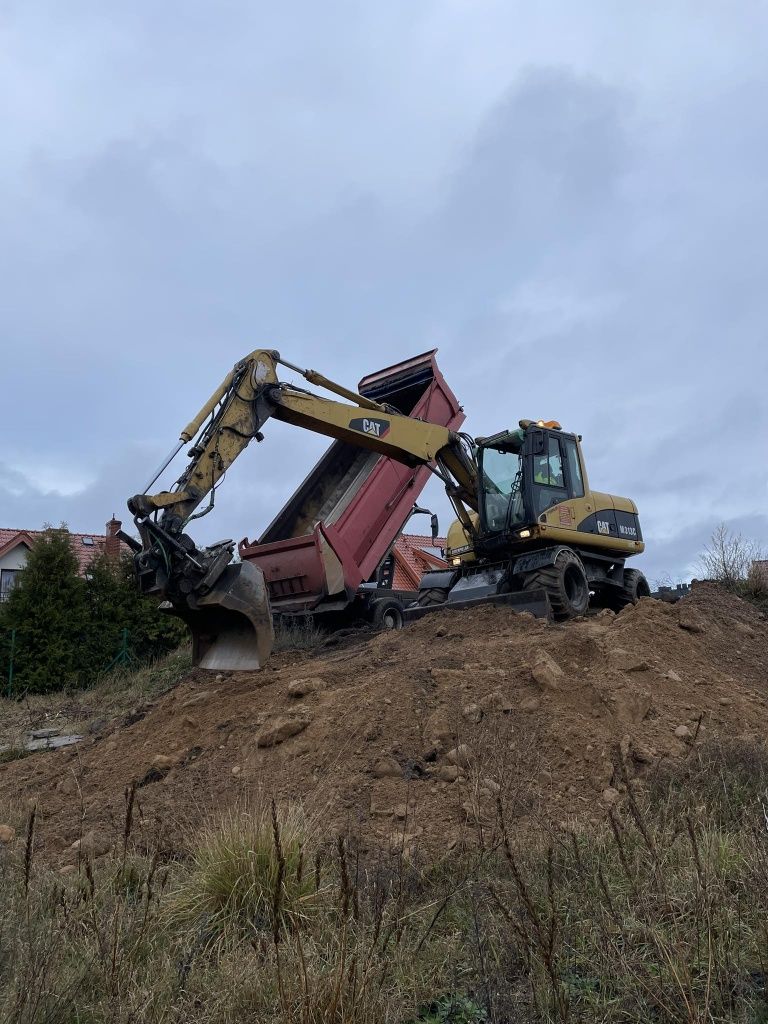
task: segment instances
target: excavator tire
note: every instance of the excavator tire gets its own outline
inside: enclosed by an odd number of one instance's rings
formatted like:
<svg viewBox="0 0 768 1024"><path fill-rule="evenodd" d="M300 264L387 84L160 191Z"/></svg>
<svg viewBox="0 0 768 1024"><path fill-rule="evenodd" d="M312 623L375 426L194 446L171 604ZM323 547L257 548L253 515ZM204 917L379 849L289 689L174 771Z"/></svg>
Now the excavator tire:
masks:
<svg viewBox="0 0 768 1024"><path fill-rule="evenodd" d="M557 554L554 563L527 574L522 587L526 591L543 589L548 595L554 620L560 621L586 614L589 603L589 586L583 565L577 554L564 547Z"/></svg>
<svg viewBox="0 0 768 1024"><path fill-rule="evenodd" d="M419 591L417 602L418 606L431 606L445 603L448 595L448 591L442 588L431 588Z"/></svg>
<svg viewBox="0 0 768 1024"><path fill-rule="evenodd" d="M602 603L605 607L618 611L630 604L635 604L642 597L650 597L650 587L645 576L639 569L625 569L623 576L623 586L604 596Z"/></svg>

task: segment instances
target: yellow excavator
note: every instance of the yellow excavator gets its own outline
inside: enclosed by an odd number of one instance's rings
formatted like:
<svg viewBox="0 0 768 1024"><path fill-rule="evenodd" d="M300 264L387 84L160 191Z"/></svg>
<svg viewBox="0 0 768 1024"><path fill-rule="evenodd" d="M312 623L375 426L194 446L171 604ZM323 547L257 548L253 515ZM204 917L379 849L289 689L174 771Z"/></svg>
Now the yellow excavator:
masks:
<svg viewBox="0 0 768 1024"><path fill-rule="evenodd" d="M316 371L300 369L271 350L256 350L236 364L194 419L181 432L179 442L144 490L150 489L184 445L190 444L188 466L170 490L135 495L127 501L142 542L133 541L135 571L141 592L162 596L169 610L181 616L192 629L195 661L216 669L257 669L271 655L273 628L269 597L262 570L247 561L233 563L235 544L228 540L200 549L185 531L189 523L213 508L216 491L229 466L252 440L263 441L262 427L271 417L380 454L410 466L426 466L442 481L457 516L446 537L449 568L428 573L422 579L417 599L405 613L409 620L441 607L467 607L484 600L505 603L559 619L583 615L591 604L618 609L650 593L642 572L624 567L626 559L645 550L636 507L632 500L590 490L579 436L563 431L556 421L520 420L518 428L475 439L440 425L413 418L333 382ZM300 374L308 382L329 391L345 401L326 398L279 379L280 365Z"/></svg>

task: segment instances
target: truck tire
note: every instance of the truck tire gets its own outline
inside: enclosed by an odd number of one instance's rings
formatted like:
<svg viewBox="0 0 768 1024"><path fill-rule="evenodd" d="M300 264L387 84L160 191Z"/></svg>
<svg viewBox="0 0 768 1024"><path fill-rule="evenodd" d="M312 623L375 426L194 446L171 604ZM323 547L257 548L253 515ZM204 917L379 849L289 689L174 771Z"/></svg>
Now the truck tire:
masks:
<svg viewBox="0 0 768 1024"><path fill-rule="evenodd" d="M548 595L554 619L560 621L586 614L589 603L589 586L583 564L575 552L564 547L557 554L553 564L541 568L526 575L522 588L527 591L543 589Z"/></svg>
<svg viewBox="0 0 768 1024"><path fill-rule="evenodd" d="M614 590L612 594L606 595L607 607L617 611L631 604L636 604L640 598L650 596L650 587L643 573L636 569L625 569L623 576L623 586Z"/></svg>
<svg viewBox="0 0 768 1024"><path fill-rule="evenodd" d="M402 629L404 624L403 605L399 600L393 598L379 600L374 604L371 616L371 622L375 629L388 630Z"/></svg>

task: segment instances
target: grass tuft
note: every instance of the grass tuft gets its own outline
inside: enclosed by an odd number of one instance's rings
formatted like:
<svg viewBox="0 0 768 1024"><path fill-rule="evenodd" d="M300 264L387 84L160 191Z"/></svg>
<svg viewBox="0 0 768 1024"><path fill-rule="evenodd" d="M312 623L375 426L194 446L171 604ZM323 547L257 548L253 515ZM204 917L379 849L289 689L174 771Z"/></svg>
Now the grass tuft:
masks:
<svg viewBox="0 0 768 1024"><path fill-rule="evenodd" d="M29 756L32 752L21 746L10 746L0 751L0 765L14 762Z"/></svg>
<svg viewBox="0 0 768 1024"><path fill-rule="evenodd" d="M273 650L277 653L291 651L307 651L312 650L320 646L326 638L326 634L317 626L311 616L291 616L283 615L276 621Z"/></svg>
<svg viewBox="0 0 768 1024"><path fill-rule="evenodd" d="M173 928L185 928L197 937L195 941L200 948L207 949L247 938L256 940L266 935L278 936L283 929L296 927L301 920L309 915L319 899L313 881L303 873L304 857L311 844L312 828L299 804L289 804L278 810L274 805L250 811L232 811L204 828L193 850L190 868L168 898L168 920Z"/></svg>

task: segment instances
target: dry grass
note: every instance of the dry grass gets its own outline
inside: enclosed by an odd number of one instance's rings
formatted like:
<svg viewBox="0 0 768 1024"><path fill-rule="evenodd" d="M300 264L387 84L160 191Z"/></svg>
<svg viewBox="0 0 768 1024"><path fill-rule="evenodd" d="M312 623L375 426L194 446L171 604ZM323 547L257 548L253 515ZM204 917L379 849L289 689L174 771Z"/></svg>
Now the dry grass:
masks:
<svg viewBox="0 0 768 1024"><path fill-rule="evenodd" d="M325 640L327 636L315 623L311 616L290 616L284 615L279 617L275 625L274 645L273 649L275 653L290 651L308 651L319 647Z"/></svg>
<svg viewBox="0 0 768 1024"><path fill-rule="evenodd" d="M510 879L488 889L521 958L536 1019L559 1021L660 1021L684 1024L768 1021L768 758L762 746L734 744L703 749L683 770L657 779L649 795L640 797L629 783L623 814L611 813L605 826L553 837L550 841L515 849L504 828L504 852Z"/></svg>
<svg viewBox="0 0 768 1024"><path fill-rule="evenodd" d="M274 803L246 811L232 811L205 826L195 844L190 864L169 895L167 917L171 928L193 932L200 947L208 950L247 939L253 941L301 926L319 902L321 880L314 868L316 852L312 844L318 823L308 821L300 805L293 803L278 810Z"/></svg>
<svg viewBox="0 0 768 1024"><path fill-rule="evenodd" d="M59 877L35 862L35 817L20 821L19 838L0 852L0 1023L7 1024L176 1022L188 1024L276 1021L285 1024L453 1024L553 1021L676 1024L759 1024L768 1020L768 885L767 762L763 749L740 747L706 749L677 774L658 778L649 793L635 794L630 782L623 806L601 825L515 841L504 821L505 805L498 805L500 846L445 858L436 865L358 850L352 840L325 836L295 805L252 809L207 825L191 842L189 860L164 864L131 853L132 793L128 794L123 842L96 866L84 858L75 874Z"/></svg>
<svg viewBox="0 0 768 1024"><path fill-rule="evenodd" d="M117 670L104 676L95 686L84 689L29 695L9 700L0 696L0 745L23 746L23 736L33 728L59 727L65 733L85 733L93 723L100 719L106 722L124 715L138 704L158 697L172 688L188 673L191 667L191 651L187 648L181 648L160 659L137 670Z"/></svg>

